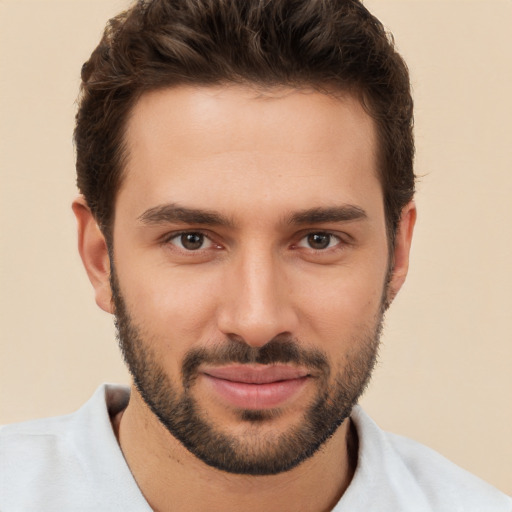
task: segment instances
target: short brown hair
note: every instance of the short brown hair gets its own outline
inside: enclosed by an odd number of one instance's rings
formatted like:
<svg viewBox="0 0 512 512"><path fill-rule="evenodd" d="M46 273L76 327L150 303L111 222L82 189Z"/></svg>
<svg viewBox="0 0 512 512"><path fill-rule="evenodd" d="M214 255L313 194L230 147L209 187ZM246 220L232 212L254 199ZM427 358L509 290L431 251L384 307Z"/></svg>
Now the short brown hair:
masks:
<svg viewBox="0 0 512 512"><path fill-rule="evenodd" d="M82 69L82 82L75 132L78 186L104 233L110 238L116 194L121 182L125 154L124 133L128 117L136 101L146 91L183 84L208 85L227 83L247 83L265 87L272 86L312 87L327 90L351 91L358 95L377 125L379 146L379 174L383 190L388 234L393 241L402 209L414 195L414 175L413 108L407 67L380 23L358 0L140 0L129 9L109 21L100 43Z"/></svg>

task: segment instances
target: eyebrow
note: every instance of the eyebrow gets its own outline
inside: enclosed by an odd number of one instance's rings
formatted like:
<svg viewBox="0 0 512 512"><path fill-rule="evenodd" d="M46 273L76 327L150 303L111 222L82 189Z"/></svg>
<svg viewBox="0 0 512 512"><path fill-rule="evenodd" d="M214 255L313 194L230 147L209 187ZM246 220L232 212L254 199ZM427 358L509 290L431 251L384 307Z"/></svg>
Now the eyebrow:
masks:
<svg viewBox="0 0 512 512"><path fill-rule="evenodd" d="M216 212L202 209L188 208L171 203L169 204L159 205L151 208L142 213L137 219L147 225L156 225L177 222L189 224L197 224L215 226L221 225L230 227L234 224L226 217Z"/></svg>
<svg viewBox="0 0 512 512"><path fill-rule="evenodd" d="M158 225L177 222L188 224L196 224L201 225L233 227L234 223L226 217L216 212L204 209L188 208L172 203L155 206L145 211L137 219L147 225ZM363 219L367 218L366 212L361 208L353 205L341 205L343 206L323 207L319 207L298 211L293 213L286 219L288 224L296 225L313 224L328 222L346 222Z"/></svg>
<svg viewBox="0 0 512 512"><path fill-rule="evenodd" d="M288 223L297 225L322 223L327 222L345 222L366 219L367 215L363 209L357 206L351 205L341 205L343 206L323 207L318 207L296 212L291 215L288 220Z"/></svg>

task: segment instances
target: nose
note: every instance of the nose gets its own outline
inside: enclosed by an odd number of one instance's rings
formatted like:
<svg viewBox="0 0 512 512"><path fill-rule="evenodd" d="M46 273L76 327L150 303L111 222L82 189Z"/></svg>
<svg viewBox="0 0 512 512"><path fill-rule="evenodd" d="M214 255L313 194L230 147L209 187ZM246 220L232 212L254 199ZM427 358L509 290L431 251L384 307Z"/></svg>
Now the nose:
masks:
<svg viewBox="0 0 512 512"><path fill-rule="evenodd" d="M223 287L223 297L218 315L218 328L226 336L240 338L249 345L255 347L261 347L279 335L293 335L297 328L298 320L293 304L290 284L279 258L271 254L254 251L247 251L247 253L237 258L226 271Z"/></svg>

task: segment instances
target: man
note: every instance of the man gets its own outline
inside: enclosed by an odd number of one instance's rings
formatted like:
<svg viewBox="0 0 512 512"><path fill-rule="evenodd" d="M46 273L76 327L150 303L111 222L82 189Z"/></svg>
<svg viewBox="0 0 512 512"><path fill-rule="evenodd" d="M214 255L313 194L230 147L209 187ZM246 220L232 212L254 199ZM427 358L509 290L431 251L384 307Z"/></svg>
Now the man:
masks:
<svg viewBox="0 0 512 512"><path fill-rule="evenodd" d="M3 428L0 510L282 510L416 510L512 510L511 500L422 446L382 432L356 404L373 370L384 313L405 280L415 219L411 96L406 68L377 21L357 1L162 0L140 3L110 22L102 41L82 70L83 81L75 134L80 197L72 204L78 223L80 253L101 308L115 314L121 348L133 378L132 390L105 386L75 415Z"/></svg>

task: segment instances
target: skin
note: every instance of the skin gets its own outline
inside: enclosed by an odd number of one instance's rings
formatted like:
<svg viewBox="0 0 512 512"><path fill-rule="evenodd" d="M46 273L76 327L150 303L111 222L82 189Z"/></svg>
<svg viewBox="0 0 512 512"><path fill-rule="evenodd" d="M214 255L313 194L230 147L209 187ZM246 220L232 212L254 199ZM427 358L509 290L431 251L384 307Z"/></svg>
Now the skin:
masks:
<svg viewBox="0 0 512 512"><path fill-rule="evenodd" d="M129 157L115 206L114 255L118 280L133 321L144 334L144 339L178 389L181 363L188 350L220 343L229 335L257 348L279 335L292 336L306 347L324 351L333 370L343 369L344 360L356 351L359 332L374 329L381 317L383 296L394 297L405 280L416 211L413 202L404 207L393 253L393 270L387 290L388 250L382 190L377 175L375 125L357 100L348 94L336 98L316 92L281 88L263 91L241 86L172 88L144 94L135 107L126 132ZM212 468L193 456L162 426L135 389L133 389L128 408L113 422L124 454L142 492L154 510L214 510L319 511L331 509L349 485L355 467L348 448L350 421L345 421L319 451L293 470L271 476L234 475ZM110 264L105 240L83 198L78 198L72 206L78 221L79 250L96 293L97 305L113 314L109 280ZM232 436L243 436L248 430L230 405L217 396L201 377L194 384L194 397L211 420ZM300 421L307 402L315 396L317 383L312 378L282 405L276 418L253 427L253 434L283 433ZM173 220L147 222L148 212L165 205L210 211L230 222L215 225ZM289 221L295 214L320 208L333 208L364 212L355 219ZM188 251L179 245L182 229L206 234L206 243L198 250ZM311 249L306 235L313 233L331 233L326 249Z"/></svg>

